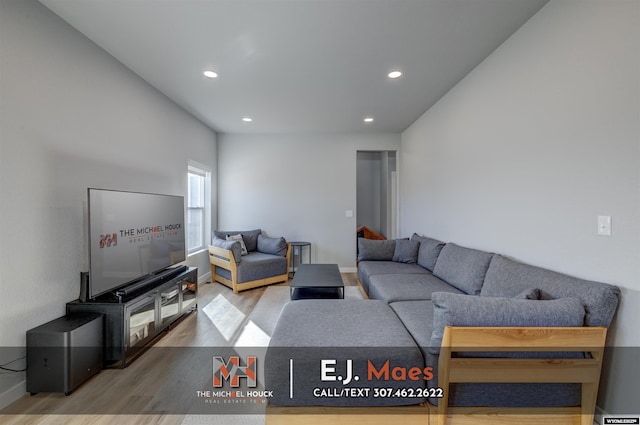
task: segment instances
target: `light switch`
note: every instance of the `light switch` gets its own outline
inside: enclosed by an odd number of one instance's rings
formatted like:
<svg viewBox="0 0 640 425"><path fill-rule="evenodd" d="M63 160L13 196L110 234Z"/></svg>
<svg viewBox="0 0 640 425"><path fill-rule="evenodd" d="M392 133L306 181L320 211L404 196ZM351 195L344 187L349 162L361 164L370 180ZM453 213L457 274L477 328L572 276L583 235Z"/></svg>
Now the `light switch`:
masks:
<svg viewBox="0 0 640 425"><path fill-rule="evenodd" d="M601 236L611 236L611 216L598 216L598 227L597 234Z"/></svg>
<svg viewBox="0 0 640 425"><path fill-rule="evenodd" d="M353 217L353 210L347 210L345 211L345 215L348 219L349 218Z"/></svg>

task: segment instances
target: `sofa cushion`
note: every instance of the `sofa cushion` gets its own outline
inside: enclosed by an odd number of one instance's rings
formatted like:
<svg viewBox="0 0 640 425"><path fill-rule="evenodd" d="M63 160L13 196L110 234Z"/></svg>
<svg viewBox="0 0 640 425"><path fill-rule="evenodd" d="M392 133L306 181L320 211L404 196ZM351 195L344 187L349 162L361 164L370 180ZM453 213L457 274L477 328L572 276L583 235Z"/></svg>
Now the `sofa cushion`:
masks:
<svg viewBox="0 0 640 425"><path fill-rule="evenodd" d="M368 380L367 366L369 361L377 368L381 368L385 362L390 361L390 369L398 366L406 368L418 367L421 371L424 367L423 356L409 333L391 308L382 302L365 300L303 300L286 303L277 322L266 354L264 367L265 389L274 392L269 401L272 405L305 406L321 405L338 406L373 406L408 405L421 403L424 398L374 397L373 390L365 397L318 397L313 394L314 388L331 388L340 391L344 388L381 387L396 389L425 387L424 381ZM352 360L353 371L351 383L344 385L340 380L320 381L322 359L334 359L331 376L345 376L346 360ZM290 379L293 381L293 397L290 397ZM293 363L294 373L290 376L290 358ZM375 331L371 331L371 322L375 320Z"/></svg>
<svg viewBox="0 0 640 425"><path fill-rule="evenodd" d="M358 261L392 261L395 250L396 240L374 240L362 238L358 238Z"/></svg>
<svg viewBox="0 0 640 425"><path fill-rule="evenodd" d="M461 407L478 406L509 408L518 407L534 409L540 407L568 407L579 406L581 402L581 384L566 383L458 383L449 385L449 406ZM433 366L434 370L434 379L428 382L429 388L437 387L438 368ZM426 362L430 365L437 364L438 357L430 354ZM429 398L431 405L438 406L439 398Z"/></svg>
<svg viewBox="0 0 640 425"><path fill-rule="evenodd" d="M248 252L257 251L257 239L259 234L261 234L261 229L254 229L256 230L242 231L228 231L216 230L213 232L215 236L222 239L226 239L227 235L232 235L241 234L245 243Z"/></svg>
<svg viewBox="0 0 640 425"><path fill-rule="evenodd" d="M390 303L389 305L409 332L425 357L426 358L433 329L433 320L434 308L433 303L429 300L417 300L413 301L401 301Z"/></svg>
<svg viewBox="0 0 640 425"><path fill-rule="evenodd" d="M394 253L391 261L403 263L413 264L417 263L418 252L420 245L419 241L414 241L410 240L400 239L401 240L396 240Z"/></svg>
<svg viewBox="0 0 640 425"><path fill-rule="evenodd" d="M364 290L368 293L370 280L370 276L381 274L430 274L430 272L417 264L413 264L399 263L391 261L362 261L358 263L358 277Z"/></svg>
<svg viewBox="0 0 640 425"><path fill-rule="evenodd" d="M267 237L261 234L257 238L257 251L268 254L277 255L282 257L286 256L287 250L287 244L286 240L282 237L276 238Z"/></svg>
<svg viewBox="0 0 640 425"><path fill-rule="evenodd" d="M227 241L236 241L240 243L241 245L241 255L247 255L248 253L245 243L241 234L236 234L238 235L227 235L226 238Z"/></svg>
<svg viewBox="0 0 640 425"><path fill-rule="evenodd" d="M237 241L228 241L224 239L221 239L215 236L212 240L212 246L218 247L232 251L236 264L239 264L241 262L242 256L241 244Z"/></svg>
<svg viewBox="0 0 640 425"><path fill-rule="evenodd" d="M579 298L585 307L586 315L585 322L587 326L602 326L609 327L617 307L620 293L620 289L613 285L576 278L537 267L517 262L496 254L492 260L486 275L485 282L481 292L481 296L500 297L512 297L522 291L533 286L540 289L542 298L556 298L575 297Z"/></svg>
<svg viewBox="0 0 640 425"><path fill-rule="evenodd" d="M479 295L481 290L487 270L493 254L491 253L459 246L453 243L447 243L442 249L433 270L433 274L464 292L473 295Z"/></svg>
<svg viewBox="0 0 640 425"><path fill-rule="evenodd" d="M438 278L430 274L395 274L393 275L375 275L370 277L368 294L371 299L376 299L388 303L399 301L412 300L430 300L433 292L449 292L462 294L462 292Z"/></svg>
<svg viewBox="0 0 640 425"><path fill-rule="evenodd" d="M418 235L414 233L411 238L411 240L417 240L420 244L418 255L417 263L430 271L433 271L438 257L442 249L445 245L445 243L438 240Z"/></svg>
<svg viewBox="0 0 640 425"><path fill-rule="evenodd" d="M439 352L441 344L445 326L511 326L534 327L538 326L559 327L563 326L572 327L584 326L585 312L582 302L577 298L565 298L554 300L545 300L541 301L500 297L481 297L440 292L432 294L432 301L434 305L434 315L433 332L430 345L433 354Z"/></svg>
<svg viewBox="0 0 640 425"><path fill-rule="evenodd" d="M287 262L285 257L262 253L255 251L243 257L242 262L237 267L237 282L240 283L287 274ZM216 267L216 274L231 280L231 273L227 270Z"/></svg>

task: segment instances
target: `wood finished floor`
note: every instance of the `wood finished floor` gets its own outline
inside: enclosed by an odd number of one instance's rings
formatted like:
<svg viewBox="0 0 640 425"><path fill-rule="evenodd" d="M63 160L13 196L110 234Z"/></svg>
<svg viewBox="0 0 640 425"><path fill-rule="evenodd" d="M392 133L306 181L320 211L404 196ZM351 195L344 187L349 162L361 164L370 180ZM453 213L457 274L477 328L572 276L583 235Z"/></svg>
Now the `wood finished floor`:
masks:
<svg viewBox="0 0 640 425"><path fill-rule="evenodd" d="M109 369L103 370L66 397L60 393L41 393L31 396L27 394L0 412L0 423L4 425L56 425L60 424L81 425L124 424L128 425L143 424L177 425L220 424L264 424L264 415L227 415L223 416L172 414L163 413L142 415L138 414L69 414L69 412L105 412L104 406L108 405L112 411L126 411L134 413L148 410L153 398L154 388L167 387L173 378L188 379L201 379L202 371L191 367L182 359L168 359L166 355L160 356L165 351L152 349L146 352L125 369ZM244 332L249 316L267 288L258 288L235 294L223 285L205 283L199 285L198 314L191 314L157 341L154 347L217 347L232 346ZM221 294L233 308L242 313L226 321L219 318L214 326L202 309ZM344 284L348 286L357 285L357 273L342 273ZM174 394L178 401L184 394ZM242 322L238 322L238 317L244 318Z"/></svg>

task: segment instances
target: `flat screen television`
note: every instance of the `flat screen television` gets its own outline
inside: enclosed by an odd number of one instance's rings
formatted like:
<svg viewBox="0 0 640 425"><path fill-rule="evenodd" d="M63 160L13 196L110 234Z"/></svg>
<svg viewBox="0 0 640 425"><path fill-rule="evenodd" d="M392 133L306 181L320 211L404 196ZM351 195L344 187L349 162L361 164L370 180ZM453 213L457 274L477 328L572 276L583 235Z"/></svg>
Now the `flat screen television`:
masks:
<svg viewBox="0 0 640 425"><path fill-rule="evenodd" d="M89 258L90 267L88 295L92 300L100 295L123 287L151 276L169 267L185 260L184 197L167 195L108 190L88 188Z"/></svg>

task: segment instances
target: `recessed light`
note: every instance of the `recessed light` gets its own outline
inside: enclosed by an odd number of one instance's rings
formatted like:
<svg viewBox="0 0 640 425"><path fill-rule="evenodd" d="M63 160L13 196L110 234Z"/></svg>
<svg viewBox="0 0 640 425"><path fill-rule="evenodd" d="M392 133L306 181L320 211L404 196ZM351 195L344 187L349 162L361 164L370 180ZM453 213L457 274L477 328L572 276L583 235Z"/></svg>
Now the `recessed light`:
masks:
<svg viewBox="0 0 640 425"><path fill-rule="evenodd" d="M244 117L243 116L242 121L247 122L251 122L254 120L250 117Z"/></svg>
<svg viewBox="0 0 640 425"><path fill-rule="evenodd" d="M374 122L374 118L372 117L365 117L363 121L366 123L370 123Z"/></svg>
<svg viewBox="0 0 640 425"><path fill-rule="evenodd" d="M204 76L205 76L209 78L217 78L218 76L218 74L217 73L213 71L208 70L203 72Z"/></svg>
<svg viewBox="0 0 640 425"><path fill-rule="evenodd" d="M398 78L403 75L401 71L393 71L388 74L388 76L389 78L394 79Z"/></svg>

